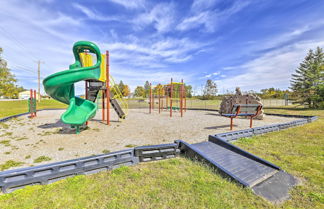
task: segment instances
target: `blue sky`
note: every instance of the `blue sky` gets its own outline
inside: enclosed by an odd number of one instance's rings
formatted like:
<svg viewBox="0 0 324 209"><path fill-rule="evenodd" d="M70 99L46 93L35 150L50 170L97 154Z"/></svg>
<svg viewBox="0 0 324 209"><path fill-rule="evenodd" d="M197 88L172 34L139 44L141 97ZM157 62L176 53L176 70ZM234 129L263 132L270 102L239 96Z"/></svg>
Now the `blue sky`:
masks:
<svg viewBox="0 0 324 209"><path fill-rule="evenodd" d="M208 78L216 81L220 93L234 90L237 85L245 91L274 87L288 89L291 75L305 56L308 50L317 46L324 47L324 0L295 0L291 1L269 0L177 0L172 1L138 0L72 0L68 1L58 0L1 0L0 5L0 45L4 50L4 57L19 80L19 84L27 88L37 88L37 65L34 61L40 59L46 63L41 66L43 78L55 72L67 69L73 61L72 48L74 41L87 40L95 42L104 53L105 49L110 50L111 72L117 81L122 80L133 89L148 80L155 84L168 82L172 76L177 82L183 78L185 82L192 85L197 94ZM78 93L82 92L83 83L78 83Z"/></svg>

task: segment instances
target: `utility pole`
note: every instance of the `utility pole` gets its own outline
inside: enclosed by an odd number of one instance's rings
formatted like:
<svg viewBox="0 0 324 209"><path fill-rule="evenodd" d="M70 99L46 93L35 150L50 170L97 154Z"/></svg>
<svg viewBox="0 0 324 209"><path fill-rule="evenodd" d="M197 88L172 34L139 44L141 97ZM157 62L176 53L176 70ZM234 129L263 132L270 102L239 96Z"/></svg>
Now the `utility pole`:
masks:
<svg viewBox="0 0 324 209"><path fill-rule="evenodd" d="M37 61L38 65L38 101L39 103L41 99L40 90L40 64L44 64L46 62L43 62L40 60Z"/></svg>

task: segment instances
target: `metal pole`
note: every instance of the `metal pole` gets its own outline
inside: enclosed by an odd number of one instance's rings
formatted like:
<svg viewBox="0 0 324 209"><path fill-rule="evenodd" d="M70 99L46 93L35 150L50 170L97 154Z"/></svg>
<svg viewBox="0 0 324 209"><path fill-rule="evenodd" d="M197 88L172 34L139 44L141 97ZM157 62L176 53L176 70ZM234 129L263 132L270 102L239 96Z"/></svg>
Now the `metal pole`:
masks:
<svg viewBox="0 0 324 209"><path fill-rule="evenodd" d="M41 87L40 82L40 64L42 64L46 63L40 60L37 61L38 67L38 71L37 69L38 77L38 97L39 95L38 101L40 102L41 99L40 94L40 85Z"/></svg>
<svg viewBox="0 0 324 209"><path fill-rule="evenodd" d="M37 104L35 101L35 107L34 114L35 118L37 116L36 111L37 113L36 109L37 111L37 106L36 108ZM34 90L34 96L36 102L36 90ZM39 96L40 96L40 95L39 94Z"/></svg>
<svg viewBox="0 0 324 209"><path fill-rule="evenodd" d="M150 82L149 86L150 84L149 98L149 112L151 115L152 103L152 85Z"/></svg>
<svg viewBox="0 0 324 209"><path fill-rule="evenodd" d="M181 117L183 117L183 78L181 81L182 85L181 83L180 94L180 107Z"/></svg>
<svg viewBox="0 0 324 209"><path fill-rule="evenodd" d="M172 97L173 86L172 82L173 84L173 80L171 77L170 91L170 117L172 117Z"/></svg>
<svg viewBox="0 0 324 209"><path fill-rule="evenodd" d="M33 91L34 90L30 89L30 99L29 104L30 118L33 118L32 105L33 107Z"/></svg>
<svg viewBox="0 0 324 209"><path fill-rule="evenodd" d="M106 54L106 98L107 108L106 106L107 110L107 125L110 125L110 77L109 72L110 74L109 67L109 52L107 49Z"/></svg>
<svg viewBox="0 0 324 209"><path fill-rule="evenodd" d="M85 98L87 101L88 97L88 81L85 81ZM90 124L89 123L89 121L86 121L86 125Z"/></svg>
<svg viewBox="0 0 324 209"><path fill-rule="evenodd" d="M161 97L160 99L161 89L159 84L158 87L159 85L158 93L159 107L158 106L159 110L159 114L160 114L161 108Z"/></svg>
<svg viewBox="0 0 324 209"><path fill-rule="evenodd" d="M100 91L102 92L102 99L101 97L102 103L102 120L104 123L105 119L105 91L104 90Z"/></svg>

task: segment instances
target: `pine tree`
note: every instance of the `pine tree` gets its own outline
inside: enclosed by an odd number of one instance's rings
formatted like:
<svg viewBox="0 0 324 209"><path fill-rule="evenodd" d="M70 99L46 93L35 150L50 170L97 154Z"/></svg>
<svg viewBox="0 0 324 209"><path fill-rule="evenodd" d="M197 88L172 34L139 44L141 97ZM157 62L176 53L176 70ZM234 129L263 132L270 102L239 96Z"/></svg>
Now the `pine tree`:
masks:
<svg viewBox="0 0 324 209"><path fill-rule="evenodd" d="M148 97L150 90L150 84L147 80L144 85L145 93L145 97Z"/></svg>
<svg viewBox="0 0 324 209"><path fill-rule="evenodd" d="M310 107L317 108L321 106L324 100L324 99L321 95L324 83L324 67L323 69L324 61L324 56L322 48L317 47L316 51L310 50L304 60L296 70L296 73L292 74L291 88L298 99L299 104L306 104Z"/></svg>

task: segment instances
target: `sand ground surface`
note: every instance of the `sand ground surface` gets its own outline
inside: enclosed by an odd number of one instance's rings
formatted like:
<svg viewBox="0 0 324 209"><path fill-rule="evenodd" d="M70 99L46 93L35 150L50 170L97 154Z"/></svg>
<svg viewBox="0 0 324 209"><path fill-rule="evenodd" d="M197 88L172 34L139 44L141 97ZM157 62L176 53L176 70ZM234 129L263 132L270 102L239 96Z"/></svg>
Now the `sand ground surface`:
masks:
<svg viewBox="0 0 324 209"><path fill-rule="evenodd" d="M149 114L147 109L132 109L125 120L119 120L113 109L111 112L111 124L109 127L101 121L101 111L99 110L95 118L90 121L87 129L82 130L80 134L75 134L75 130L60 121L60 116L65 110L47 110L38 112L37 117L32 119L29 118L25 115L8 121L0 126L0 165L9 160L19 161L24 163L21 167L25 167L60 161L121 150L136 146L147 145L152 145L164 143L171 143L178 139L181 139L189 143L199 142L208 140L208 135L226 132L230 131L229 126L230 120L213 111L187 111L181 119L180 113L175 112L172 118L169 117L169 112L163 112L160 114L156 111L151 114ZM294 118L288 118L273 116L266 116L264 120L253 120L254 127L286 122L297 120ZM238 118L234 120L234 130L249 129L249 119ZM51 158L51 160L35 164L34 160L41 156L45 156Z"/></svg>

